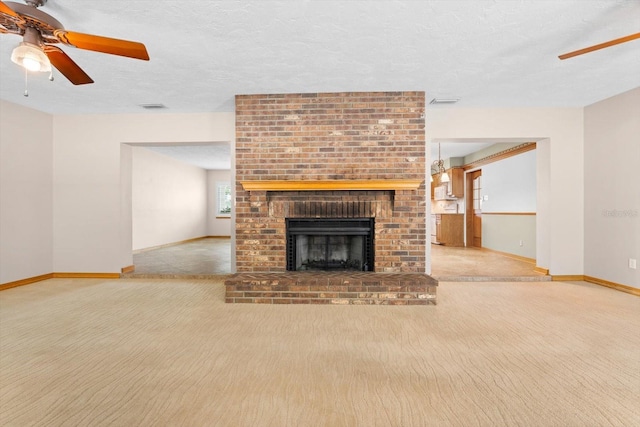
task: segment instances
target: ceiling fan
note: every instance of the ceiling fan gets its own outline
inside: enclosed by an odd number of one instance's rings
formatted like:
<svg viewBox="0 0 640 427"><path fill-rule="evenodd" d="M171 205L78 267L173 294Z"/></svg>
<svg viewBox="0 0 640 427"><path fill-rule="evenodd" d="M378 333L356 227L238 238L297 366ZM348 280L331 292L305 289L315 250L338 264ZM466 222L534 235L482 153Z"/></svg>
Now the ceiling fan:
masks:
<svg viewBox="0 0 640 427"><path fill-rule="evenodd" d="M561 55L559 55L559 59L564 60L576 56L584 54L597 50L605 48L630 41L640 38L640 33L636 33L630 35L612 40L585 48L574 51Z"/></svg>
<svg viewBox="0 0 640 427"><path fill-rule="evenodd" d="M0 33L15 34L23 37L23 41L13 51L11 60L28 70L50 72L52 65L57 69L74 85L91 84L93 80L62 50L53 44L60 43L82 49L144 60L150 60L145 45L141 43L75 32L65 30L62 24L51 16L37 8L45 4L48 0L25 0L26 4L0 0Z"/></svg>

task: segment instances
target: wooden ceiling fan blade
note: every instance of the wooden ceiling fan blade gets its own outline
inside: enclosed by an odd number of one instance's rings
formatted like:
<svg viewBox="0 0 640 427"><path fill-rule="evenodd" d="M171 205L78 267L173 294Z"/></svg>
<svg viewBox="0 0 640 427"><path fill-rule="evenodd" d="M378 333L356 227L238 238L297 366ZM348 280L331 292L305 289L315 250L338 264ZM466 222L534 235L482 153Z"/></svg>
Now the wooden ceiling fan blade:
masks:
<svg viewBox="0 0 640 427"><path fill-rule="evenodd" d="M66 53L56 46L45 45L44 50L53 66L61 72L69 81L75 85L89 84L94 82Z"/></svg>
<svg viewBox="0 0 640 427"><path fill-rule="evenodd" d="M640 38L640 33L636 33L631 35L623 37L606 42L571 52L558 56L562 60L576 56L584 54L597 50L605 48L630 41Z"/></svg>
<svg viewBox="0 0 640 427"><path fill-rule="evenodd" d="M18 18L19 16L16 12L7 5L4 2L0 1L0 13L3 13L7 15L11 16L15 18Z"/></svg>
<svg viewBox="0 0 640 427"><path fill-rule="evenodd" d="M57 30L54 35L63 43L82 49L144 60L149 60L149 56L144 44L137 42L130 41L111 38L62 30Z"/></svg>

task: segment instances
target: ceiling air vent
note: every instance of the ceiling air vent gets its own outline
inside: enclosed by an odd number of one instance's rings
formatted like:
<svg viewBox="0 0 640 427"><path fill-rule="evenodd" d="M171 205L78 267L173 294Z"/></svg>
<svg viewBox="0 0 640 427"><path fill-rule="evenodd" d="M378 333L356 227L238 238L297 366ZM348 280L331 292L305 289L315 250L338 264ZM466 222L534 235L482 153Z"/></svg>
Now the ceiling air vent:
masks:
<svg viewBox="0 0 640 427"><path fill-rule="evenodd" d="M152 110L164 109L168 108L163 104L159 103L154 103L156 104L140 104L140 105L143 109Z"/></svg>
<svg viewBox="0 0 640 427"><path fill-rule="evenodd" d="M441 104L452 104L456 103L461 99L459 98L433 98L430 102L430 104L436 105Z"/></svg>

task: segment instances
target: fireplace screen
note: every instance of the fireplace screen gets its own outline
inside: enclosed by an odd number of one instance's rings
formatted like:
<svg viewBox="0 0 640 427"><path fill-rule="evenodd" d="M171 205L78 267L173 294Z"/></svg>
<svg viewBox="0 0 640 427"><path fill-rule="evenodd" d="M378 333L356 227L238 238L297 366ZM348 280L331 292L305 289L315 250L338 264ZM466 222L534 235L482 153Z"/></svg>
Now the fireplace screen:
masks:
<svg viewBox="0 0 640 427"><path fill-rule="evenodd" d="M374 246L373 242L374 232L374 221L372 217L363 219L286 219L287 235L287 271L330 271L337 270L360 271L374 271Z"/></svg>

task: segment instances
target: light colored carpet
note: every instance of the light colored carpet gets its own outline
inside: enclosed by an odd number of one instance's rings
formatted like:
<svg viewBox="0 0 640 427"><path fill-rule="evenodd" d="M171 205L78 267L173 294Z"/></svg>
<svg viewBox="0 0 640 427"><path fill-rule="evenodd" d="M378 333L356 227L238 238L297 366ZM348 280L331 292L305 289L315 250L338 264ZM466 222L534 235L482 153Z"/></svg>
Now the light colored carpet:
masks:
<svg viewBox="0 0 640 427"><path fill-rule="evenodd" d="M56 279L0 292L0 424L4 426L519 426L640 426L640 298L585 283L536 282L524 283L441 283L436 307L350 306L224 305L221 282L173 280L112 280Z"/></svg>

